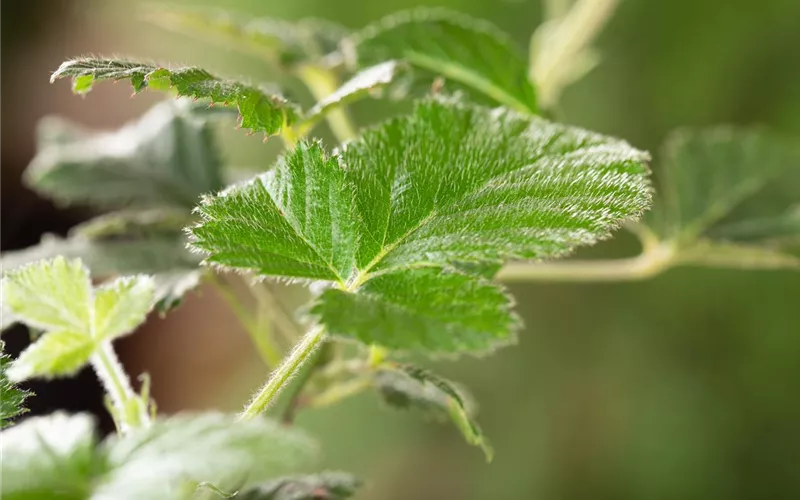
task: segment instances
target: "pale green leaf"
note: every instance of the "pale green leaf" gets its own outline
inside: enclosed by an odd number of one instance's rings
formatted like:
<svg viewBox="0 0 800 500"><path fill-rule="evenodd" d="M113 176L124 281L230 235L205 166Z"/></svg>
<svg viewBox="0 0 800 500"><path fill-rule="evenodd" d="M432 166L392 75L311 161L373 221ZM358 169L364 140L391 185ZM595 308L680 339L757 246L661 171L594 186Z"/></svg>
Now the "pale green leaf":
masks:
<svg viewBox="0 0 800 500"><path fill-rule="evenodd" d="M112 340L130 332L145 321L147 315L153 306L155 285L153 279L147 276L137 276L119 278L110 283L96 289L94 299L94 315L95 321L94 336L97 341Z"/></svg>
<svg viewBox="0 0 800 500"><path fill-rule="evenodd" d="M0 442L0 478L0 496L5 500L40 500L47 499L70 500L87 500L92 478L104 471L104 461L94 453L95 440L93 419L88 414L70 415L59 412L48 416L30 417L10 428L3 430Z"/></svg>
<svg viewBox="0 0 800 500"><path fill-rule="evenodd" d="M435 416L450 418L470 445L482 447L488 461L492 459L493 451L474 418L474 409L470 399L455 384L428 371L411 365L386 364L378 372L375 379L375 386L389 405L403 409L414 408L420 409Z"/></svg>
<svg viewBox="0 0 800 500"><path fill-rule="evenodd" d="M52 74L51 81L61 78L69 77L73 78L73 90L78 93L87 93L97 81L129 79L136 93L148 88L155 90L172 90L179 96L210 100L212 103L238 107L241 118L241 127L257 132L263 132L268 136L276 134L285 126L291 125L298 116L298 108L278 94L266 91L254 86L234 81L219 79L201 68L191 67L169 69L152 64L128 60L85 57L66 61Z"/></svg>
<svg viewBox="0 0 800 500"><path fill-rule="evenodd" d="M431 353L468 352L482 353L515 340L512 333L518 328L518 321L511 312L511 300L501 289L489 282L467 275L432 267L391 272L374 277L353 293L332 288L325 291L312 306L310 313L329 329L332 334L356 339L366 344L375 344L396 350L412 350Z"/></svg>
<svg viewBox="0 0 800 500"><path fill-rule="evenodd" d="M795 142L760 129L719 127L705 130L679 130L670 136L663 151L660 196L646 222L659 237L676 245L682 262L730 267L759 268L797 267L797 257L784 251L785 245L800 241L800 217L797 208L800 204L800 149Z"/></svg>
<svg viewBox="0 0 800 500"><path fill-rule="evenodd" d="M563 255L577 246L607 237L622 221L637 217L649 203L647 155L617 140L502 109L490 109L450 100L432 100L419 104L411 116L395 119L351 142L339 156L326 156L318 144L302 144L279 161L275 171L206 199L198 209L203 221L192 230L193 246L208 253L207 261L219 265L254 270L264 275L334 282L340 290L327 290L312 310L334 333L399 349L418 348L437 351L483 350L511 338L514 323L505 294L489 284L453 270L485 269L507 259L539 259ZM494 314L479 303L491 302ZM426 307L432 302L442 306L435 310ZM336 312L344 306L350 314Z"/></svg>
<svg viewBox="0 0 800 500"><path fill-rule="evenodd" d="M76 332L88 332L91 328L91 314L92 293L89 272L79 260L68 260L62 257L58 257L50 261L34 263L10 270L4 266L5 274L2 281L2 296L4 305L21 321L41 329L55 329Z"/></svg>
<svg viewBox="0 0 800 500"><path fill-rule="evenodd" d="M242 500L344 500L353 496L361 485L361 481L350 473L326 471L318 474L299 476L292 476L276 479L237 494L235 499Z"/></svg>
<svg viewBox="0 0 800 500"><path fill-rule="evenodd" d="M0 429L4 428L11 424L13 419L28 411L23 406L24 401L30 394L29 392L21 389L12 383L7 376L7 371L11 362L11 358L4 353L4 343L0 340Z"/></svg>
<svg viewBox="0 0 800 500"><path fill-rule="evenodd" d="M187 485L208 482L225 491L249 487L284 474L296 472L304 467L318 453L315 444L298 431L286 428L266 419L239 421L232 415L206 413L197 415L179 415L155 422L152 426L119 439L111 438L104 447L111 471L99 483L91 499L146 500L157 498L172 498Z"/></svg>
<svg viewBox="0 0 800 500"><path fill-rule="evenodd" d="M441 9L417 9L417 10L393 14L367 27L343 41L343 50L347 59L357 59L358 67L365 67L389 60L405 60L424 74L443 77L449 82L453 82L462 88L523 113L537 113L536 93L527 76L527 63L508 36L487 22L472 19L462 14Z"/></svg>
<svg viewBox="0 0 800 500"><path fill-rule="evenodd" d="M318 60L336 49L339 42L346 34L345 28L332 22L318 19L302 19L298 21L287 21L278 19L258 17L254 18L242 14L216 9L149 4L144 7L145 20L169 30L193 36L203 40L220 42L234 49L248 51L275 63L289 66L305 62Z"/></svg>
<svg viewBox="0 0 800 500"><path fill-rule="evenodd" d="M201 194L217 191L223 187L219 154L210 125L191 110L191 105L185 101L159 103L140 119L111 133L78 133L60 132L56 129L70 129L76 125L52 118L45 121L40 127L37 154L26 172L25 180L34 189L64 204L83 203L103 208L134 207L176 207L186 209L194 206Z"/></svg>
<svg viewBox="0 0 800 500"><path fill-rule="evenodd" d="M97 345L95 340L90 336L88 331L53 330L45 333L26 349L21 354L13 363L7 372L10 380L18 382L37 377L44 378L65 377L73 375L88 363Z"/></svg>

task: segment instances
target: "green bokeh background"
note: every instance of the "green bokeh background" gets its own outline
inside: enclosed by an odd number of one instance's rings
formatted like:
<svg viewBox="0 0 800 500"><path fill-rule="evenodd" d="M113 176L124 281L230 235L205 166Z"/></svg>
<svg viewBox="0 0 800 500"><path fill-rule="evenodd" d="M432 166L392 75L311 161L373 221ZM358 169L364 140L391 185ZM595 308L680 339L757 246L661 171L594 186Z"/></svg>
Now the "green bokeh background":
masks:
<svg viewBox="0 0 800 500"><path fill-rule="evenodd" d="M470 387L481 407L480 421L497 451L494 462L487 466L479 450L466 446L454 429L388 410L367 394L328 409L301 413L297 424L322 438L328 467L354 471L369 481L358 499L605 500L775 500L800 498L800 275L786 271L750 272L678 268L646 282L615 284L535 284L511 286L526 326L517 345L486 358L428 363L431 368ZM624 0L597 43L604 57L599 67L563 94L557 119L621 137L656 154L664 135L676 126L727 123L762 123L800 136L800 3L796 0ZM75 45L99 53L121 53L200 65L222 74L245 74L264 81L279 80L274 69L255 59L197 40L185 39L136 22L131 14L137 2L67 2L66 15L39 31L22 33L26 24L50 16L42 0L36 8L3 15L3 30L20 48L28 44L48 44L51 64L76 54L63 52L49 29L70 38L81 28L97 34ZM254 14L292 19L307 16L328 18L356 28L397 9L421 5L444 5L494 22L526 48L529 35L542 18L542 7L538 1L469 0L434 2L349 0L228 0L224 7ZM267 167L277 148L226 129L227 155L234 164ZM624 256L637 252L633 237L623 235L582 255ZM359 103L353 111L362 124L387 111L381 104ZM217 395L221 404L230 404L251 389L234 383ZM14 81L17 75L4 71L3 86ZM310 103L302 88L288 91ZM22 11L19 23L5 22Z"/></svg>

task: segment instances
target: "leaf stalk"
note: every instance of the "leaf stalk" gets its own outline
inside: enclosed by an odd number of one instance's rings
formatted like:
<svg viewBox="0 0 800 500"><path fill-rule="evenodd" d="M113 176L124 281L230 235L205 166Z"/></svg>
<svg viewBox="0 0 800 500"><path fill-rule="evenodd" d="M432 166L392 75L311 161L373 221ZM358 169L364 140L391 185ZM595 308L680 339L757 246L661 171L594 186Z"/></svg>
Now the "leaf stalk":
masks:
<svg viewBox="0 0 800 500"><path fill-rule="evenodd" d="M114 410L113 415L121 432L125 433L136 428L149 425L150 421L147 402L135 393L127 376L116 354L110 341L106 341L100 344L91 359L91 363L111 400Z"/></svg>

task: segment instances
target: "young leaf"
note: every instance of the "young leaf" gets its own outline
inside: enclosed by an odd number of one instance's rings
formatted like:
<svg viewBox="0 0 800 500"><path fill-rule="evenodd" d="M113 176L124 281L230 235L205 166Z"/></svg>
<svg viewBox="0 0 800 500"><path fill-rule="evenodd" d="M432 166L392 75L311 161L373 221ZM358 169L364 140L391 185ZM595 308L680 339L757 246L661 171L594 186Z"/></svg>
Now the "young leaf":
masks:
<svg viewBox="0 0 800 500"><path fill-rule="evenodd" d="M120 278L93 291L88 271L79 260L68 261L61 256L54 259L26 265L6 273L2 283L2 294L6 307L21 321L31 326L41 328L46 331L14 361L8 372L10 380L19 381L34 377L51 377L72 375L87 363L101 344L129 332L144 320L153 303L153 282L147 277Z"/></svg>
<svg viewBox="0 0 800 500"><path fill-rule="evenodd" d="M28 411L23 406L24 401L31 394L19 388L10 381L7 375L7 371L11 362L11 358L4 353L4 343L0 340L0 429L4 428L11 424L13 419Z"/></svg>
<svg viewBox="0 0 800 500"><path fill-rule="evenodd" d="M241 423L231 415L205 413L197 415L179 415L155 422L151 426L123 438L112 438L104 444L103 449L111 470L98 484L93 498L112 498L123 500L163 498L186 484L208 482L226 491L252 486L283 474L297 472L317 455L316 445L298 431L286 428L266 419L257 419Z"/></svg>
<svg viewBox="0 0 800 500"><path fill-rule="evenodd" d="M537 108L535 91L528 79L526 61L507 36L489 23L473 19L458 13L440 9L420 9L412 11L393 14L364 29L343 41L343 51L348 59L357 59L358 67L365 67L389 60L404 60L424 73L433 76L440 75L462 88L523 113L536 114Z"/></svg>
<svg viewBox="0 0 800 500"><path fill-rule="evenodd" d="M317 474L302 476L293 476L276 479L237 494L235 498L239 500L344 500L351 497L361 485L361 481L351 474L342 472L323 472Z"/></svg>
<svg viewBox="0 0 800 500"><path fill-rule="evenodd" d="M252 52L272 62L289 66L305 62L318 60L336 49L339 42L347 33L345 28L332 22L318 19L303 19L294 22L268 18L253 18L243 15L216 9L149 4L145 8L145 18L152 23L169 30L223 43L234 49Z"/></svg>
<svg viewBox="0 0 800 500"><path fill-rule="evenodd" d="M263 132L268 136L276 134L285 126L291 125L297 119L298 111L295 105L285 100L282 96L262 90L253 86L234 81L222 80L199 68L191 67L169 69L146 63L120 59L109 59L85 57L66 61L51 75L51 82L60 78L71 77L73 81L73 89L76 93L83 94L90 91L96 81L129 79L136 93L148 88L155 90L174 90L178 96L207 99L216 104L237 106L241 117L241 126L254 132Z"/></svg>
<svg viewBox="0 0 800 500"><path fill-rule="evenodd" d="M201 194L217 191L223 187L219 154L209 123L192 112L190 103L186 101L159 103L140 119L116 131L108 133L83 133L68 140L54 128L72 128L73 124L50 118L39 129L38 153L27 170L25 179L32 188L64 204L85 203L102 209L134 206L138 208L169 207L188 208L193 206Z"/></svg>
<svg viewBox="0 0 800 500"><path fill-rule="evenodd" d="M492 460L493 450L472 416L473 412L468 398L451 382L420 368L409 365L386 365L377 373L375 381L376 387L388 404L402 409L417 408L437 416L449 417L457 427L469 444L482 447L488 461Z"/></svg>
<svg viewBox="0 0 800 500"><path fill-rule="evenodd" d="M476 277L459 274L452 268L469 263L491 263L514 258L537 259L563 255L575 247L604 238L624 220L637 217L650 201L645 154L620 141L508 111L478 107L451 100L431 100L418 105L413 115L391 121L348 144L340 156L327 157L318 144L302 144L279 161L275 171L206 199L198 209L203 221L191 230L194 247L209 253L207 263L255 270L263 275L331 281L342 290L325 293L312 309L336 333L399 349L423 348L436 351L483 350L510 338L514 323L504 294ZM393 328L379 332L372 321L381 315L391 319ZM494 314L476 304L487 299L495 307ZM349 307L350 317L335 312L337 307ZM444 305L434 311L425 300Z"/></svg>
<svg viewBox="0 0 800 500"><path fill-rule="evenodd" d="M796 212L800 199L797 188L800 183L800 148L790 141L757 129L720 128L693 131L687 130L676 131L668 140L662 157L663 164L661 197L646 222L659 237L675 244L684 263L746 267L800 267L798 257L785 253L786 243L800 241L800 218Z"/></svg>
<svg viewBox="0 0 800 500"><path fill-rule="evenodd" d="M46 416L30 417L10 428L3 430L0 442L0 477L0 496L5 499L18 500L55 498L67 500L83 500L89 497L92 481L95 476L103 473L105 466L103 459L94 452L95 442L93 419L87 413L71 416L59 412Z"/></svg>

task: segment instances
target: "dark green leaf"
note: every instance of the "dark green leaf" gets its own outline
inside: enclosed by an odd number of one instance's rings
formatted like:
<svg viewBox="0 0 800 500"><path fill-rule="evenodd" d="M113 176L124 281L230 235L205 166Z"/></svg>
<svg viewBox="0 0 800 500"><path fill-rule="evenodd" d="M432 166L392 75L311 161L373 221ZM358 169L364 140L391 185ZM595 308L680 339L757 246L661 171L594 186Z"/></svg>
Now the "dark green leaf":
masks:
<svg viewBox="0 0 800 500"><path fill-rule="evenodd" d="M23 406L24 401L30 394L11 383L7 375L7 370L12 359L4 353L4 343L0 340L0 429L6 427L11 424L13 419L28 411Z"/></svg>
<svg viewBox="0 0 800 500"><path fill-rule="evenodd" d="M403 409L418 408L434 416L450 418L470 444L481 447L486 455L487 460L491 460L493 453L492 449L473 417L474 411L472 402L455 384L426 370L410 365L386 364L378 371L375 378L375 386L386 402L392 406Z"/></svg>
<svg viewBox="0 0 800 500"><path fill-rule="evenodd" d="M318 60L336 49L340 40L346 35L346 28L331 22L318 19L303 19L293 22L269 18L253 18L241 14L215 9L159 5L151 4L145 7L145 16L148 21L169 30L194 36L206 40L218 41L238 50L246 50L273 62L289 65Z"/></svg>
<svg viewBox="0 0 800 500"><path fill-rule="evenodd" d="M220 171L221 163L210 125L192 113L188 102L182 101L177 103L167 102L157 105L140 119L114 132L106 133L82 133L70 139L53 129L60 128L67 129L75 125L53 119L46 120L40 128L37 155L26 172L26 181L34 189L64 204L84 203L103 208L114 208L130 206L151 208L157 206L189 208L195 204L201 194L216 191L224 187Z"/></svg>
<svg viewBox="0 0 800 500"><path fill-rule="evenodd" d="M491 285L453 270L485 269L507 259L538 259L563 255L575 247L605 238L624 220L637 217L649 202L646 155L617 140L501 109L494 110L450 100L431 100L420 104L411 116L395 119L349 143L340 156L327 157L318 144L301 144L281 160L274 171L208 199L198 209L203 221L192 230L195 247L209 253L208 263L255 270L264 275L330 281L340 289L326 292L312 310L336 333L398 349L419 348L442 351L484 349L510 337L514 324L505 295ZM495 309L493 313L478 304L486 299ZM379 324L388 319L392 322L390 330ZM428 307L432 302L440 306L436 311ZM336 312L344 306L351 314Z"/></svg>
<svg viewBox="0 0 800 500"><path fill-rule="evenodd" d="M420 9L412 11L393 14L362 30L343 42L343 50L347 58L356 58L359 67L365 67L389 60L405 60L425 74L435 76L439 75L465 89L521 112L535 114L537 110L535 91L528 79L526 60L507 36L489 23L473 19L458 13L440 9Z"/></svg>
<svg viewBox="0 0 800 500"><path fill-rule="evenodd" d="M162 91L171 90L176 92L178 96L190 97L198 99L209 99L212 103L236 106L240 114L242 127L257 132L264 132L267 136L276 134L285 126L291 125L297 119L298 111L295 105L285 100L282 96L239 82L219 79L202 69L194 67L170 69L151 64L128 60L85 57L66 61L52 74L51 81L66 77L72 77L74 91L81 94L89 92L96 81L129 79L136 93L148 88Z"/></svg>
<svg viewBox="0 0 800 500"><path fill-rule="evenodd" d="M235 498L240 500L344 500L351 497L361 485L361 481L351 474L342 472L323 472L318 474L303 476L293 476L276 479L254 488L239 493Z"/></svg>

